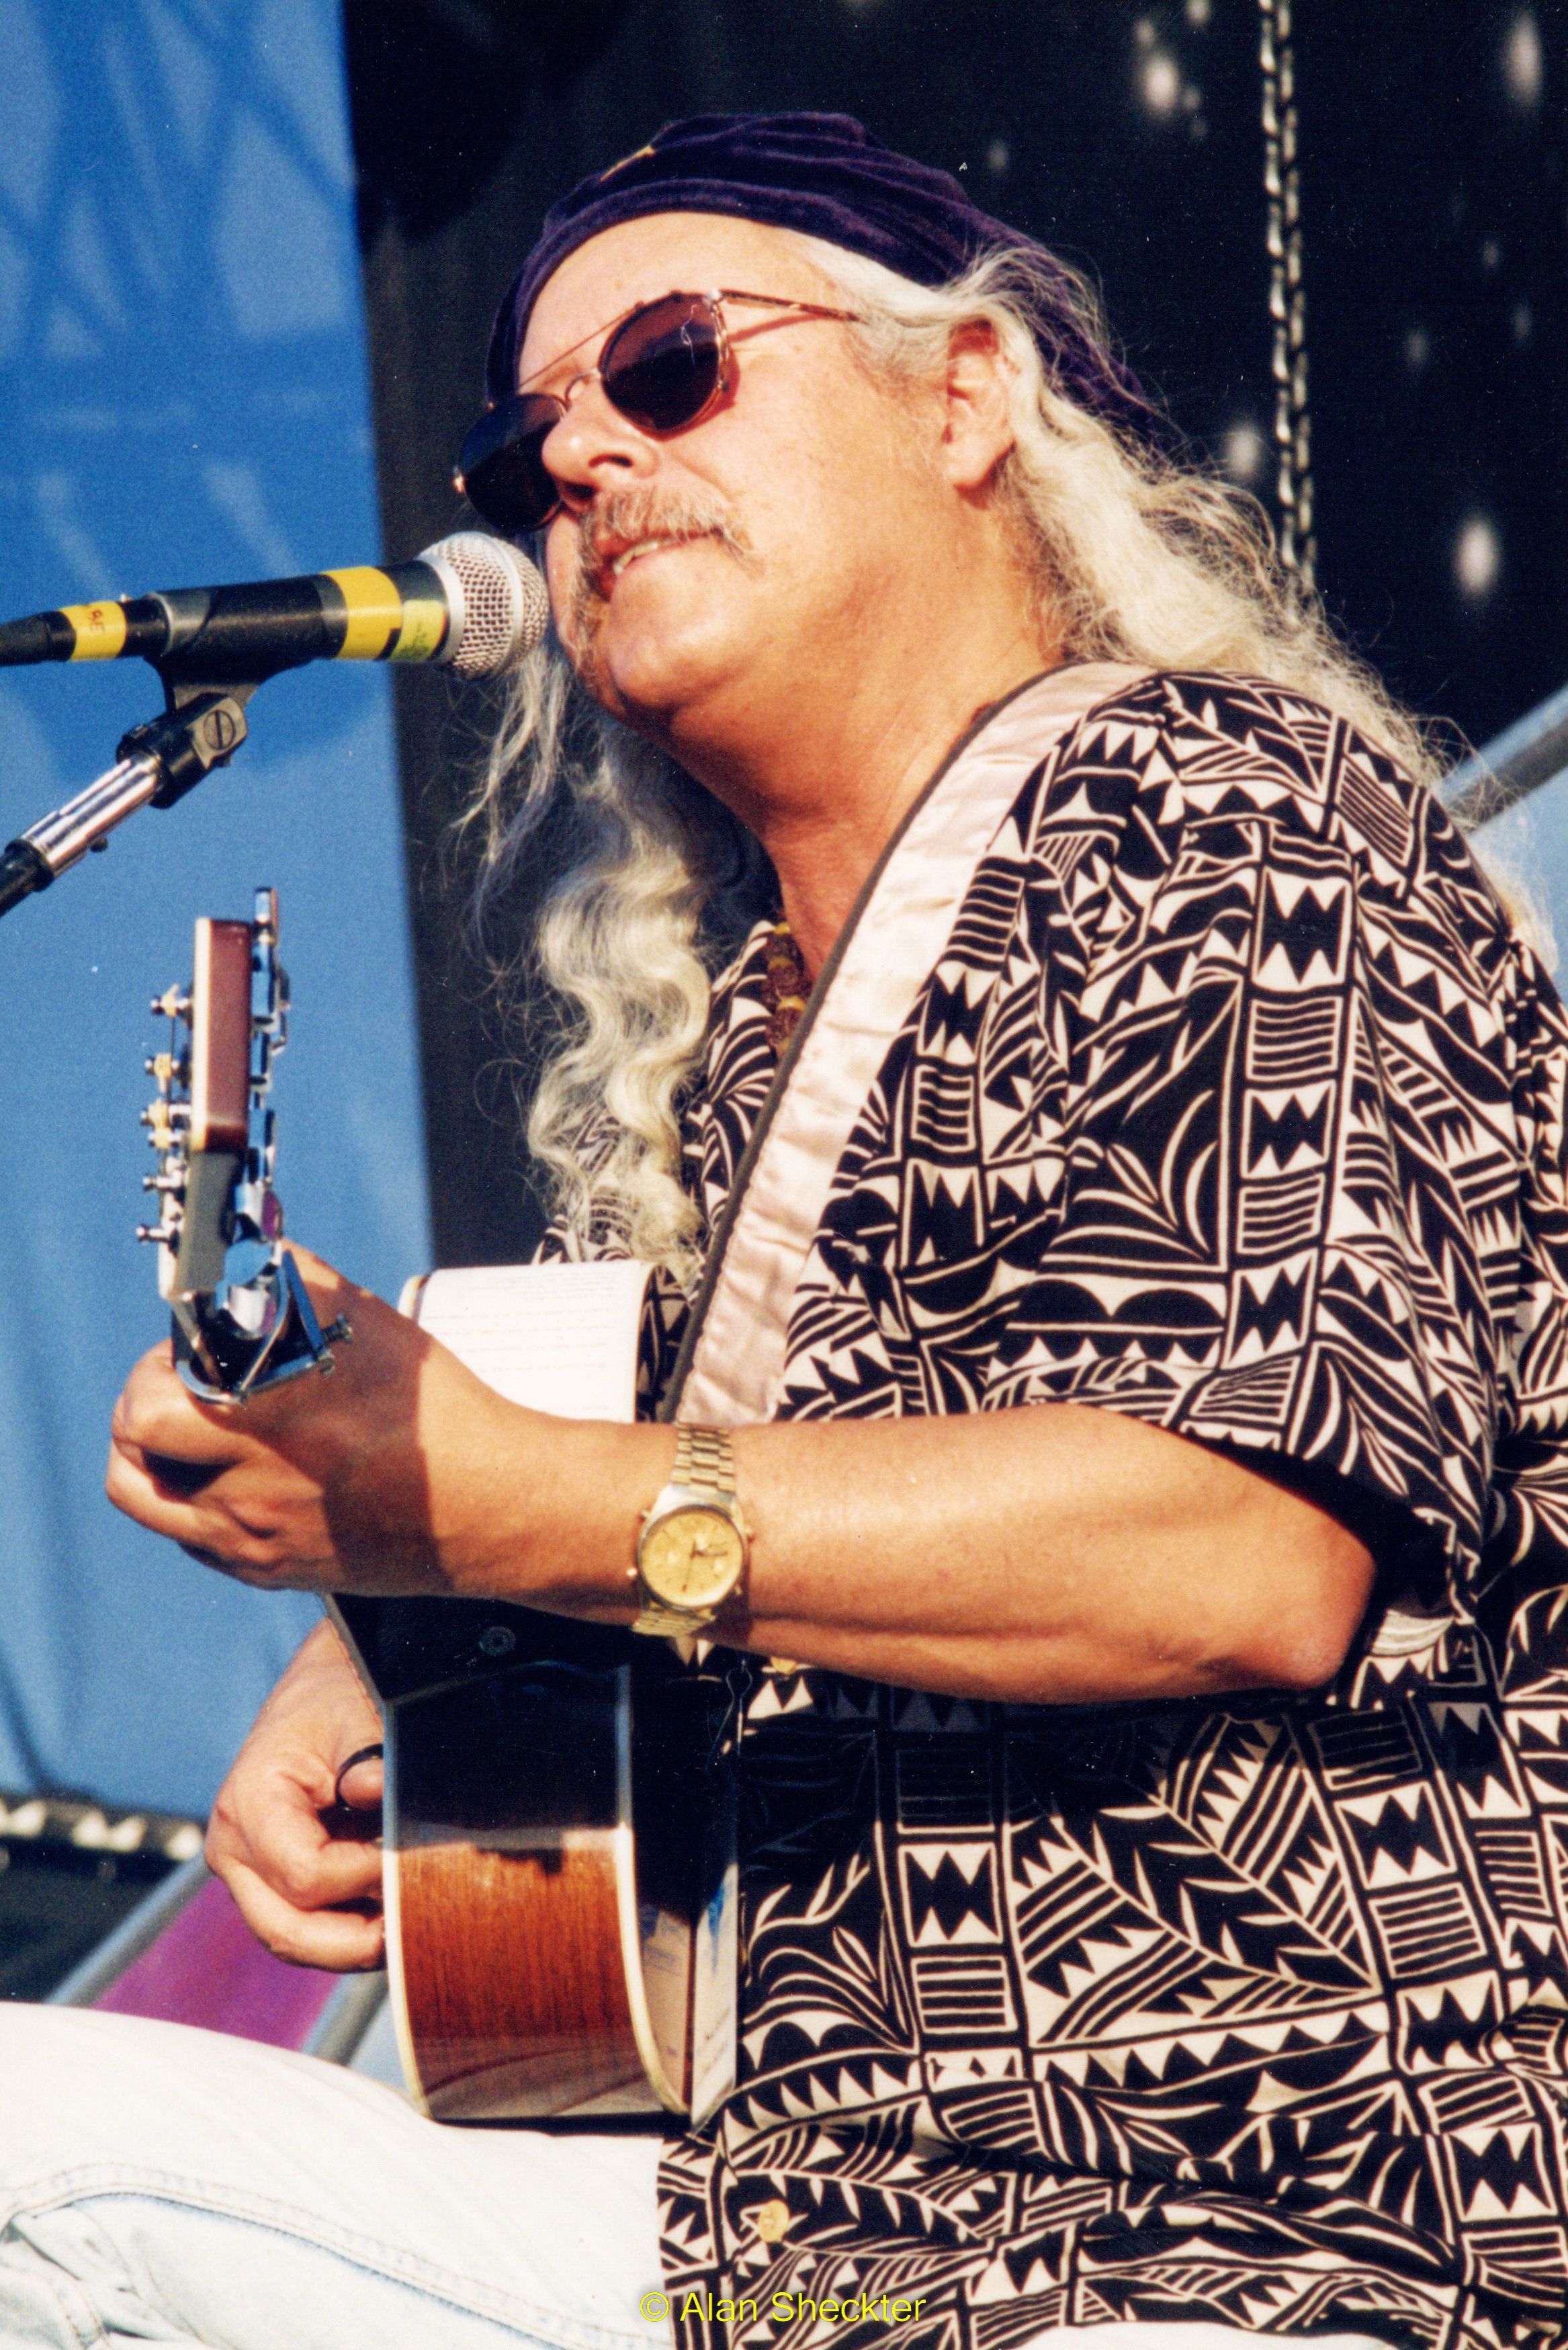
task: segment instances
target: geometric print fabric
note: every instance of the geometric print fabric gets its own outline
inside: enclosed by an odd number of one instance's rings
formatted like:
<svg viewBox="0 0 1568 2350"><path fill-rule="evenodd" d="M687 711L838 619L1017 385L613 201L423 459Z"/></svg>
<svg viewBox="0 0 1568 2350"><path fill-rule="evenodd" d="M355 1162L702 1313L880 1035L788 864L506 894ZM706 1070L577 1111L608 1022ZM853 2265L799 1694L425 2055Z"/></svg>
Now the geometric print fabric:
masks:
<svg viewBox="0 0 1568 2350"><path fill-rule="evenodd" d="M1266 2334L1350 2330L1437 2345L1560 2342L1568 2329L1568 1249L1563 1168L1568 1025L1553 992L1438 806L1325 711L1271 683L1166 674L1117 691L1028 779L852 1132L793 1305L782 1416L955 1413L1069 1400L1127 1412L1296 1482L1362 1533L1380 1565L1374 1604L1345 1668L1324 1691L1088 1709L981 1705L803 1670L754 1667L744 1726L742 2046L738 2088L710 2133L673 2143L662 2172L667 2272L684 2339L795 2345L815 2324L786 2295L921 2299L901 2336L950 2350L1010 2350L1052 2324L1198 2315ZM706 1077L688 1113L692 1182L716 1222L772 1082L758 931L718 990ZM669 1377L685 1307L668 1289L647 1340L649 1395ZM867 2342L887 2328L874 2312L816 2331Z"/></svg>

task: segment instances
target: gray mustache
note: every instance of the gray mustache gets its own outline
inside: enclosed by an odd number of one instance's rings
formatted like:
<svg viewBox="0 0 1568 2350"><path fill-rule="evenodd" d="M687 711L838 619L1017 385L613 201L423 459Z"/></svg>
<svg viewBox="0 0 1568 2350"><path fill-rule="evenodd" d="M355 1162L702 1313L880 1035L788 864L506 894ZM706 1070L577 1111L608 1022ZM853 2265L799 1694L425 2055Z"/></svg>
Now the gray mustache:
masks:
<svg viewBox="0 0 1568 2350"><path fill-rule="evenodd" d="M583 524L579 556L580 577L590 599L598 598L597 578L604 563L604 551L609 543L656 537L680 538L712 537L731 554L743 559L751 550L728 509L717 500L630 492L612 498L589 512Z"/></svg>

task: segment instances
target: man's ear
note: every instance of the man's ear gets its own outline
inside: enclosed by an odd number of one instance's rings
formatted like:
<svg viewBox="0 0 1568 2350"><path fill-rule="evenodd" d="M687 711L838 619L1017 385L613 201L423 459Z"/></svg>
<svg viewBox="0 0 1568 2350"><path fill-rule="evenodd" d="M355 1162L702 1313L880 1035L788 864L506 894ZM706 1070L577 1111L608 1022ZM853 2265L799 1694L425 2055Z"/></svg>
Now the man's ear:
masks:
<svg viewBox="0 0 1568 2350"><path fill-rule="evenodd" d="M941 455L943 472L955 488L963 491L980 489L1015 442L1011 413L1012 374L993 328L986 321L973 321L955 330L950 342L945 384L946 411Z"/></svg>

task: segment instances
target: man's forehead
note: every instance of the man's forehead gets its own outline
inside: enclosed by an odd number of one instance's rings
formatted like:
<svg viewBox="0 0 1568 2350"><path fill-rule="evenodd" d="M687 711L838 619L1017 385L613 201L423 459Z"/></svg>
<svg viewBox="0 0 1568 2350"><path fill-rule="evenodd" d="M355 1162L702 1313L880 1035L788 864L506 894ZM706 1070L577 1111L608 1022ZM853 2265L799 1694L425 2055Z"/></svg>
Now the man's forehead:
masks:
<svg viewBox="0 0 1568 2350"><path fill-rule="evenodd" d="M534 306L520 359L519 377L529 378L629 307L673 290L705 292L725 286L807 299L821 294L826 280L811 264L801 239L790 231L739 218L697 213L661 213L619 224L577 247L547 279Z"/></svg>

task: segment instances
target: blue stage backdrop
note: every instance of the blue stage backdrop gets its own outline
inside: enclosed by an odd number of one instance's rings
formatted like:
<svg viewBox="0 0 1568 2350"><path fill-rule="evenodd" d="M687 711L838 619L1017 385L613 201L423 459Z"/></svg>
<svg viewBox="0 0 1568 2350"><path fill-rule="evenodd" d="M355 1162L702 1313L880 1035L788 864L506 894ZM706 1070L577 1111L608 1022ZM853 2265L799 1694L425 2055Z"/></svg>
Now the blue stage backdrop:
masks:
<svg viewBox="0 0 1568 2350"><path fill-rule="evenodd" d="M351 665L303 671L262 690L242 757L170 814L142 813L109 849L7 918L0 938L0 1786L78 1788L115 1802L203 1810L265 1690L315 1615L314 1600L234 1587L118 1518L101 1494L109 1411L127 1368L163 1331L151 1253L133 1242L149 1156L136 1118L149 1089L141 1058L162 1040L148 999L187 971L195 915L247 913L256 882L276 884L296 1000L294 1039L279 1067L280 1186L293 1231L384 1295L426 1257L428 1223L397 798L385 672ZM374 558L378 549L345 99L335 0L130 0L117 8L0 0L0 615L121 592L302 571ZM140 663L0 672L0 838L10 837L109 764L119 732L160 706L158 681Z"/></svg>

